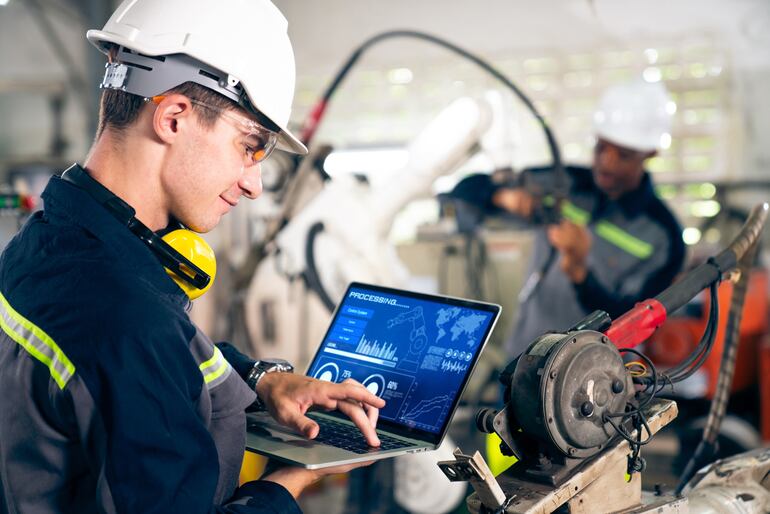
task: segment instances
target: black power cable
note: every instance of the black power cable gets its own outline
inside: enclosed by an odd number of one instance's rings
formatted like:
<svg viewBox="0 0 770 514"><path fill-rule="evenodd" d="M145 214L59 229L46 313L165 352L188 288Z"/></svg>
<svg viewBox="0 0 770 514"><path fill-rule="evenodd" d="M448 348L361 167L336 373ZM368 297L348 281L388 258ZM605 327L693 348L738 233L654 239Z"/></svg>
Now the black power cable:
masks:
<svg viewBox="0 0 770 514"><path fill-rule="evenodd" d="M636 378L649 378L652 382L642 390L636 392L635 397L638 401L637 407L631 403L627 403L624 413L605 413L602 418L604 422L609 423L620 437L627 441L632 452L628 459L627 470L628 475L632 476L635 472L641 472L646 466L644 459L640 457L641 446L648 444L652 439L653 435L645 417L643 410L654 398L658 391L657 387L659 375L652 361L647 356L634 349L627 348L618 350L622 353L632 353L644 360L652 376ZM636 439L623 427L630 421L636 432ZM646 439L642 440L642 431L643 427L647 433ZM612 418L621 418L619 422L615 422ZM651 387L653 392L645 394ZM635 383L640 382L646 382L638 379Z"/></svg>
<svg viewBox="0 0 770 514"><path fill-rule="evenodd" d="M333 312L336 304L325 289L316 265L315 252L315 243L318 236L323 232L325 228L323 222L317 222L311 226L307 234L305 248L306 269L302 275L308 287L318 295L318 297L329 312Z"/></svg>
<svg viewBox="0 0 770 514"><path fill-rule="evenodd" d="M719 313L718 300L718 284L715 282L709 286L710 294L710 303L709 316L706 328L700 342L695 349L687 359L666 373L672 383L680 382L692 376L702 365L710 353L716 338Z"/></svg>
<svg viewBox="0 0 770 514"><path fill-rule="evenodd" d="M738 261L738 270L740 274L740 278L733 289L729 315L725 332L725 339L715 393L711 403L710 409L701 440L682 473L680 480L675 491L677 495L681 494L691 478L700 467L710 461L716 452L718 445L718 438L722 421L725 415L733 381L739 340L739 332L746 292L748 285L748 277L758 249L758 234L762 227L761 224L756 231L757 236L753 240L748 240ZM766 214L767 205L763 207Z"/></svg>
<svg viewBox="0 0 770 514"><path fill-rule="evenodd" d="M645 386L634 395L638 402L638 406L628 403L624 412L612 413L605 413L603 417L604 421L610 424L618 435L628 442L632 453L629 457L627 471L629 475L641 471L645 468L645 461L640 456L641 446L648 444L653 437L643 410L665 386L680 382L689 377L699 369L709 355L715 339L718 321L718 297L717 293L718 283L714 282L709 286L711 302L707 324L702 337L696 348L688 358L667 373L659 373L651 360L641 352L630 348L620 349L620 353L633 353L645 361L649 374L639 377L634 377L634 383ZM636 431L636 439L624 428L629 422ZM643 441L642 434L643 427L647 433L647 437ZM620 418L619 422L615 423L614 418Z"/></svg>

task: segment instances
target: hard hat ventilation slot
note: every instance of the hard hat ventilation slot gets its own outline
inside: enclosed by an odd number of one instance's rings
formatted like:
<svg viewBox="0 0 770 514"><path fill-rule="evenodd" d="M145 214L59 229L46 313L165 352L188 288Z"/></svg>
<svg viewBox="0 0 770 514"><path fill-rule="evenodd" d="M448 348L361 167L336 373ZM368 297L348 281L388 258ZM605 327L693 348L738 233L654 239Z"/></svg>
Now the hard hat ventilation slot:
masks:
<svg viewBox="0 0 770 514"><path fill-rule="evenodd" d="M141 54L137 54L140 55L143 57L147 58L161 62L165 62L166 61L166 57L164 56L152 56Z"/></svg>
<svg viewBox="0 0 770 514"><path fill-rule="evenodd" d="M199 70L198 72L199 74L215 81L219 83L221 79L217 76L204 70Z"/></svg>
<svg viewBox="0 0 770 514"><path fill-rule="evenodd" d="M151 71L154 69L153 68L136 63L132 62L124 62L126 61L120 63L123 64L129 67L142 69L143 70L147 71Z"/></svg>
<svg viewBox="0 0 770 514"><path fill-rule="evenodd" d="M161 62L165 62L167 57L163 55L157 56L153 56L140 53L133 50L124 46L120 46L120 52L139 56L144 58L153 60Z"/></svg>

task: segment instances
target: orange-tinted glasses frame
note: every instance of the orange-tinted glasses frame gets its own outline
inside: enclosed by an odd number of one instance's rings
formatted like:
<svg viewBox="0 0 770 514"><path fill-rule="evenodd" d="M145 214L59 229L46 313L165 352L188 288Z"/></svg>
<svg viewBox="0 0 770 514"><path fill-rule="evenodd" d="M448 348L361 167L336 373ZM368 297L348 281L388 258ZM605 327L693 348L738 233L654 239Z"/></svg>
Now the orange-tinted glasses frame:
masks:
<svg viewBox="0 0 770 514"><path fill-rule="evenodd" d="M278 134L264 127L258 123L232 113L229 110L202 102L193 98L188 97L193 104L198 106L216 111L225 119L231 123L249 137L254 136L257 141L253 144L244 144L247 158L254 164L264 161L273 152L278 140ZM157 95L145 100L153 103L158 106L166 97L165 95Z"/></svg>

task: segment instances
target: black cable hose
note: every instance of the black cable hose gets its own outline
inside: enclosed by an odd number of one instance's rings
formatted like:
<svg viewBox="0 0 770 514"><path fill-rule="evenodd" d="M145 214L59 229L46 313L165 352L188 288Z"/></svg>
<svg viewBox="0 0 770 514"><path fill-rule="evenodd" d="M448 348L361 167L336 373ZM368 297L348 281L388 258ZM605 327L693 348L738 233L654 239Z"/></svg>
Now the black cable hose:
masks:
<svg viewBox="0 0 770 514"><path fill-rule="evenodd" d="M653 362L641 352L631 348L619 349L619 353L633 353L645 361L652 375L644 378L651 380L645 389L636 393L636 397L642 396L652 386L652 391L636 407L621 413L605 413L602 418L603 421L610 424L619 436L627 441L632 452L628 462L627 471L629 475L641 471L645 466L644 459L639 457L641 446L648 444L652 440L653 435L645 417L643 410L653 399L658 391L657 387L659 375ZM636 440L622 426L630 419L637 432ZM642 427L647 431L647 438L642 441ZM616 424L613 420L614 417L621 417L620 422ZM631 403L627 403L626 410L629 406L634 407Z"/></svg>
<svg viewBox="0 0 770 514"><path fill-rule="evenodd" d="M657 392L655 388L656 388L658 380L658 373L651 359L643 354L641 352L631 348L618 349L619 353L631 353L637 355L645 361L652 373L653 392L639 404L637 408L631 411L625 411L621 413L605 413L604 416L608 418L619 417L627 417L636 414L641 413L641 410L651 402Z"/></svg>
<svg viewBox="0 0 770 514"><path fill-rule="evenodd" d="M699 342L689 356L685 360L668 370L666 374L671 377L678 375L685 371L696 361L699 356L708 345L711 336L713 332L715 315L718 315L716 288L716 283L709 286L710 298L709 313L706 326Z"/></svg>
<svg viewBox="0 0 770 514"><path fill-rule="evenodd" d="M707 326L695 351L669 373L661 375L663 385L658 389L658 374L651 361L635 350L630 352L643 358L650 366L652 377L636 377L633 382L647 385L645 391L652 387L652 393L635 409L621 413L604 415L603 419L614 427L617 433L627 441L633 450L633 457L629 461L629 473L633 472L637 463L639 447L651 438L641 442L641 431L642 425L650 433L642 410L661 389L688 378L700 368L712 350L718 326L718 285L725 273L737 267L740 278L733 291L721 364L715 394L701 441L681 476L675 493L679 495L695 472L713 456L722 420L725 415L735 368L739 330L750 269L755 259L760 235L768 215L768 204L764 203L755 207L740 232L727 249L700 266L656 297L668 312L672 312L680 307L705 287L709 287L711 303ZM636 442L622 427L627 417L631 416L638 431ZM621 417L620 423L616 425L612 417Z"/></svg>
<svg viewBox="0 0 770 514"><path fill-rule="evenodd" d="M640 437L641 433L640 428L639 431L637 440L634 440L631 435L626 432L622 427L625 420L621 420L621 424L615 424L609 416L605 420L610 423L619 435L629 443L634 448L637 446L642 446L648 444L652 439L653 435L644 415L640 412L634 415L638 416L641 424L646 430L648 435L646 439L642 441Z"/></svg>
<svg viewBox="0 0 770 514"><path fill-rule="evenodd" d="M680 382L692 376L702 365L708 357L715 341L717 332L719 312L718 303L718 284L715 282L709 286L710 294L710 302L709 317L706 328L700 342L688 358L671 370L667 371L666 375L669 377L672 383Z"/></svg>
<svg viewBox="0 0 770 514"><path fill-rule="evenodd" d="M651 441L653 436L646 419L643 410L665 386L667 383L673 387L673 383L683 380L696 371L703 363L711 350L715 337L718 320L718 309L717 282L709 286L711 301L709 316L706 328L696 350L685 361L676 367L680 370L687 370L682 374L659 374L653 362L641 352L631 348L619 349L620 353L632 353L644 360L652 376L639 377L633 382L647 385L644 390L637 392L637 397L645 396L636 408L620 413L604 413L603 420L611 425L618 435L627 441L632 452L629 462L627 472L631 474L641 470L644 466L644 462L639 456L641 446L645 445ZM630 419L637 432L635 440L622 426ZM647 437L642 441L642 427L647 431ZM614 423L613 418L621 418L620 423ZM662 387L658 388L659 379L663 381ZM644 395L649 389L653 390L648 394Z"/></svg>
<svg viewBox="0 0 770 514"><path fill-rule="evenodd" d="M739 330L742 317L743 306L748 285L748 277L756 255L758 239L754 239L748 246L744 248L738 263L740 278L733 290L732 297L726 331L726 335L716 388L702 438L695 452L688 462L681 476L675 492L679 496L689 481L698 469L712 458L717 446L717 441L722 421L725 415L732 385L738 348ZM761 230L761 225L757 231Z"/></svg>
<svg viewBox="0 0 770 514"><path fill-rule="evenodd" d="M324 231L324 224L321 222L316 222L309 230L307 235L305 248L306 268L302 275L308 287L316 293L323 304L329 312L333 312L336 305L324 287L316 266L315 253L315 244L317 236Z"/></svg>

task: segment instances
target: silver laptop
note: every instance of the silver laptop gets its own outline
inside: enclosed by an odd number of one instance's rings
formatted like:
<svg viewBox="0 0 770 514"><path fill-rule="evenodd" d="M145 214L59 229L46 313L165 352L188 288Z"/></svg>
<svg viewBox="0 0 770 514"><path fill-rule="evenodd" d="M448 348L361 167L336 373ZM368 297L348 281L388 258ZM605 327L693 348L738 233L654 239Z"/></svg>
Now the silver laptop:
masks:
<svg viewBox="0 0 770 514"><path fill-rule="evenodd" d="M444 438L462 393L499 316L501 306L456 298L424 294L352 282L336 310L324 339L306 374L321 380L339 382L352 377L387 402L381 410L376 431L383 445L377 449L369 447L357 427L340 411L308 413L321 427L318 437L311 441L277 423L266 413L248 415L247 449L281 461L311 469L392 457L404 454L436 449Z"/></svg>

